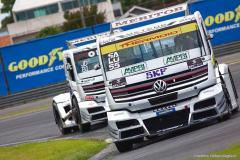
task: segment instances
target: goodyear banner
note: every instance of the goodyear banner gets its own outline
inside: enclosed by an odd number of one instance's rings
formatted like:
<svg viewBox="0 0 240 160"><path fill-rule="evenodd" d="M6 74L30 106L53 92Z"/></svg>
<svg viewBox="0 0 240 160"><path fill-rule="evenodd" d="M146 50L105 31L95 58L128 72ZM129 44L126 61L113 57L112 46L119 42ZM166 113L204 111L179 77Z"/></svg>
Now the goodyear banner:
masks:
<svg viewBox="0 0 240 160"><path fill-rule="evenodd" d="M192 3L189 7L191 13L194 13L194 11L200 11L203 17L206 26L210 33L214 34L214 38L212 41L213 46L229 43L240 40L240 1L238 0L200 0Z"/></svg>
<svg viewBox="0 0 240 160"><path fill-rule="evenodd" d="M91 35L93 29L89 28L87 29L78 30L71 32L69 32L55 36L43 39L28 42L7 47L1 48L0 51L2 55L6 72L7 79L9 86L10 91L12 94L14 93L23 91L40 87L65 81L65 76L64 72L63 67L62 51L67 48L66 44L66 40L70 40Z"/></svg>
<svg viewBox="0 0 240 160"><path fill-rule="evenodd" d="M4 76L2 67L1 60L0 61L0 96L6 96L8 94L7 89L6 83L4 79Z"/></svg>

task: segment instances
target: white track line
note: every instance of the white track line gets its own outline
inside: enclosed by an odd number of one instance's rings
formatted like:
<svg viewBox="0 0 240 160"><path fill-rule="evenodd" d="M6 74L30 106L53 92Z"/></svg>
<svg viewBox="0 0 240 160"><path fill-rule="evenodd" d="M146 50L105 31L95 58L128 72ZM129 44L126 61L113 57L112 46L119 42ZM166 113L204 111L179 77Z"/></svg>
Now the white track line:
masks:
<svg viewBox="0 0 240 160"><path fill-rule="evenodd" d="M49 137L38 139L24 141L13 143L4 144L0 145L0 147L9 146L21 144L33 142L41 142L46 141L50 139L59 138L59 136L51 136L53 137Z"/></svg>

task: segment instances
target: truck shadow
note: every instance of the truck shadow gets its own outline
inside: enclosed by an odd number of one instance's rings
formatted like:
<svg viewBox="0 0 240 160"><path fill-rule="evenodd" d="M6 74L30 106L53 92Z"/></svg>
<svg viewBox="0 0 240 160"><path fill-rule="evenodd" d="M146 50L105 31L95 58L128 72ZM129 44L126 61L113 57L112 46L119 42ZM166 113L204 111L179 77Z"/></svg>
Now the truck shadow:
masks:
<svg viewBox="0 0 240 160"><path fill-rule="evenodd" d="M178 129L180 130L170 132L166 134L162 135L155 136L151 138L144 138L146 139L142 142L141 142L134 144L134 146L133 150L136 150L145 147L145 146L160 142L161 141L167 140L172 138L176 138L176 137L196 131L202 129L215 125L219 124L230 123L230 121L235 120L233 119L240 115L235 113L234 113L231 118L231 119L221 122L220 122L216 120L212 120L197 124L194 125L183 129Z"/></svg>

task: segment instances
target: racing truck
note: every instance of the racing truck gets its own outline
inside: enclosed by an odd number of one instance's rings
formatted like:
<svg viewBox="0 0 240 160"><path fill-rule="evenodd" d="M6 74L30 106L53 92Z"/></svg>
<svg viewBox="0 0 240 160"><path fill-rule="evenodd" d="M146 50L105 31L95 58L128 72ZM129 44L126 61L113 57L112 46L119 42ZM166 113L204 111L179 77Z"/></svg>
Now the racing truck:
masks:
<svg viewBox="0 0 240 160"><path fill-rule="evenodd" d="M106 113L108 109L105 103L105 88L103 80L102 73L99 67L98 53L96 47L96 35L91 36L73 40L67 42L70 49L63 51L63 60L65 73L71 92L59 95L53 98L53 111L56 122L62 134L66 134L71 129L74 127L80 130L80 132L84 132L89 131L91 124L95 124L101 122L107 122L107 113ZM76 46L88 42L90 43L80 46Z"/></svg>
<svg viewBox="0 0 240 160"><path fill-rule="evenodd" d="M108 120L108 130L119 152L124 152L132 149L134 143L141 141L146 137L161 135L198 123L213 119L224 120L230 118L232 111L237 111L239 107L237 101L238 96L234 84L229 67L225 64L218 64L214 56L213 50L210 41L213 35L208 34L202 18L200 12L196 12L191 15L186 15L146 25L106 36L97 40L101 67L103 72L106 94L110 110L107 114Z"/></svg>

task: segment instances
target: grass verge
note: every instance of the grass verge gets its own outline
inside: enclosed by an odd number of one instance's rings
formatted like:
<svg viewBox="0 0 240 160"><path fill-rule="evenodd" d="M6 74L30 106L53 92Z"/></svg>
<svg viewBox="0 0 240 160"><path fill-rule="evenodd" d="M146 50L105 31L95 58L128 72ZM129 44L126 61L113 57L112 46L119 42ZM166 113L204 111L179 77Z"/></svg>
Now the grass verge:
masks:
<svg viewBox="0 0 240 160"><path fill-rule="evenodd" d="M22 108L14 111L10 111L6 113L2 114L0 114L0 120L2 120L15 117L23 115L30 113L31 113L44 110L49 109L50 107L46 105L42 106L34 107L26 108Z"/></svg>
<svg viewBox="0 0 240 160"><path fill-rule="evenodd" d="M107 146L107 143L101 140L85 139L77 140L79 139L69 139L65 140L54 140L43 142L36 142L27 144L15 145L17 146L0 147L0 159L3 160L86 160L93 156L94 155L99 152Z"/></svg>
<svg viewBox="0 0 240 160"><path fill-rule="evenodd" d="M198 155L194 157L197 157L193 160L215 160L213 159L222 160L240 160L240 144L236 145L234 145L224 150L211 153L207 155Z"/></svg>

